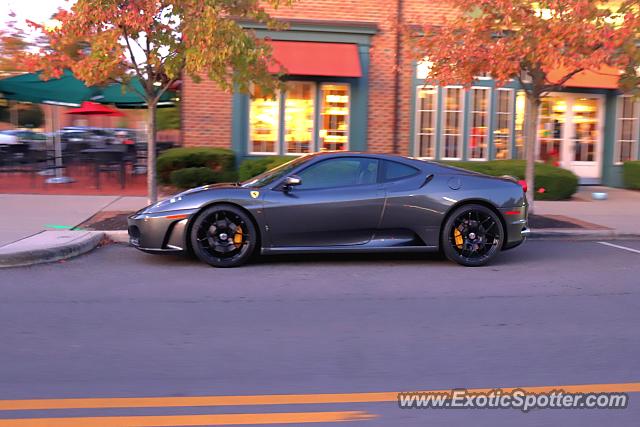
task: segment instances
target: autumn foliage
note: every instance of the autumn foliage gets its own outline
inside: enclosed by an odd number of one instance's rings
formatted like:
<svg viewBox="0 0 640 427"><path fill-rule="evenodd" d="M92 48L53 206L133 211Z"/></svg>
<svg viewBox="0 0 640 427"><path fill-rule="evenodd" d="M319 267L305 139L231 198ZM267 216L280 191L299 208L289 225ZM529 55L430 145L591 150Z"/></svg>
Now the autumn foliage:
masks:
<svg viewBox="0 0 640 427"><path fill-rule="evenodd" d="M460 13L439 25L424 25L416 44L416 59L428 61L430 68L427 83L440 85L457 84L471 85L477 76L490 75L500 86L511 80L519 81L527 95L526 144L528 197L532 204L534 188L533 167L537 117L541 98L551 91L559 90L576 74L585 70L598 71L603 69L623 72L621 79L623 89L630 90L637 87L636 67L638 63L637 32L640 21L636 1L614 2L587 0L546 0L534 2L525 0L445 0Z"/></svg>
<svg viewBox="0 0 640 427"><path fill-rule="evenodd" d="M143 86L138 92L149 108L148 129L149 199L156 200L155 166L155 107L160 96L176 81L186 75L196 80L205 77L216 82L221 88L248 91L253 83L262 88L265 93L273 92L281 85L278 76L268 72L272 63L270 46L251 32L244 30L238 21L245 19L261 23L272 29L280 25L268 15L260 0L229 1L225 0L77 0L69 10L61 10L55 17L59 25L43 30L48 34L49 44L32 56L32 68L42 70L45 78L59 76L66 67L88 85L98 85L115 81L126 83L136 76ZM267 4L275 7L290 1L268 0Z"/></svg>

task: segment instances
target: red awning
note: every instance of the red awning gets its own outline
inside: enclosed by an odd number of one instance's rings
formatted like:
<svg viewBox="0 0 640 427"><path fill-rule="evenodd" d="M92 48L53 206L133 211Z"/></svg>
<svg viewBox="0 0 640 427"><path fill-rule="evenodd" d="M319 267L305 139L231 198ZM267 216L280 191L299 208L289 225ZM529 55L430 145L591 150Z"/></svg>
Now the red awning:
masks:
<svg viewBox="0 0 640 427"><path fill-rule="evenodd" d="M72 109L66 111L65 114L93 115L118 116L124 116L124 114L117 110L101 104L93 102L86 101L81 103L81 107Z"/></svg>
<svg viewBox="0 0 640 427"><path fill-rule="evenodd" d="M286 41L269 41L273 49L273 58L284 67L289 75L327 76L332 77L362 77L362 72L358 52L357 44ZM271 65L269 71L276 74L281 68L277 65Z"/></svg>
<svg viewBox="0 0 640 427"><path fill-rule="evenodd" d="M576 74L563 85L567 87L588 88L617 89L618 87L620 73L618 69L605 65L596 70L587 70ZM560 67L559 69L551 71L548 75L548 79L552 82L556 82L563 78L569 71Z"/></svg>

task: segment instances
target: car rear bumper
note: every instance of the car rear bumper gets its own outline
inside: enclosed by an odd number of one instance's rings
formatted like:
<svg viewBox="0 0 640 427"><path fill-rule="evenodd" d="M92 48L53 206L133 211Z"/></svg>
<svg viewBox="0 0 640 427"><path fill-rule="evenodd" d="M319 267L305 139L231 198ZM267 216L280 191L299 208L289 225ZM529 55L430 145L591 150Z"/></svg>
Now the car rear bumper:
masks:
<svg viewBox="0 0 640 427"><path fill-rule="evenodd" d="M518 207L505 209L501 209L501 212L505 221L506 230L506 239L502 250L511 249L520 245L530 233L527 217L528 213L528 208L526 205Z"/></svg>
<svg viewBox="0 0 640 427"><path fill-rule="evenodd" d="M188 241L187 230L189 221L197 210L180 210L158 213L141 213L139 212L128 217L128 226L129 242L131 246L143 251L153 253L177 253L184 252L188 247Z"/></svg>

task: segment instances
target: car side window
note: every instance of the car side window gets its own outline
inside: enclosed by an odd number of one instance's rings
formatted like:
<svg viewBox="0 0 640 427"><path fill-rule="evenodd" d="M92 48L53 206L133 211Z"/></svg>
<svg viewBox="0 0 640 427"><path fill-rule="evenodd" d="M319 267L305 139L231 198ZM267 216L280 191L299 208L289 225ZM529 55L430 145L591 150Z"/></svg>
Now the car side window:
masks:
<svg viewBox="0 0 640 427"><path fill-rule="evenodd" d="M333 188L360 185L375 184L377 180L379 160L368 158L349 158L345 157L325 160L310 166L302 171L298 174L302 180L301 185L295 187L301 189L310 189Z"/></svg>
<svg viewBox="0 0 640 427"><path fill-rule="evenodd" d="M410 177L419 173L419 170L411 166L403 164L398 162L385 160L384 162L383 177L383 181L391 181Z"/></svg>

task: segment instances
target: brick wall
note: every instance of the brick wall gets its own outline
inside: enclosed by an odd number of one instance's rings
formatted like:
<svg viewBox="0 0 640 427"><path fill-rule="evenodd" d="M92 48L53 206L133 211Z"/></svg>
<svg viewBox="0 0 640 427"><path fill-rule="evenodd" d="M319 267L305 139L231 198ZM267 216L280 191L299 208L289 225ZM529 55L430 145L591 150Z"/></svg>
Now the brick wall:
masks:
<svg viewBox="0 0 640 427"><path fill-rule="evenodd" d="M374 152L391 152L393 142L396 53L396 38L397 0L385 2L378 0L297 0L292 8L283 7L271 12L276 17L318 20L377 22L380 32L372 38L371 60L369 77L368 150ZM231 95L220 91L210 82L195 84L187 80L183 86L184 110L184 131L185 145L231 146ZM410 138L411 109L410 100L412 92L412 61L408 41L401 38L401 49L399 105L398 149L401 154L407 154ZM451 11L443 1L404 0L403 22L407 24L428 23L440 23Z"/></svg>
<svg viewBox="0 0 640 427"><path fill-rule="evenodd" d="M186 78L182 87L182 119L183 141L184 145L194 146L231 147L232 111L232 95L220 89L214 82L204 79L197 83L193 82L190 78Z"/></svg>

